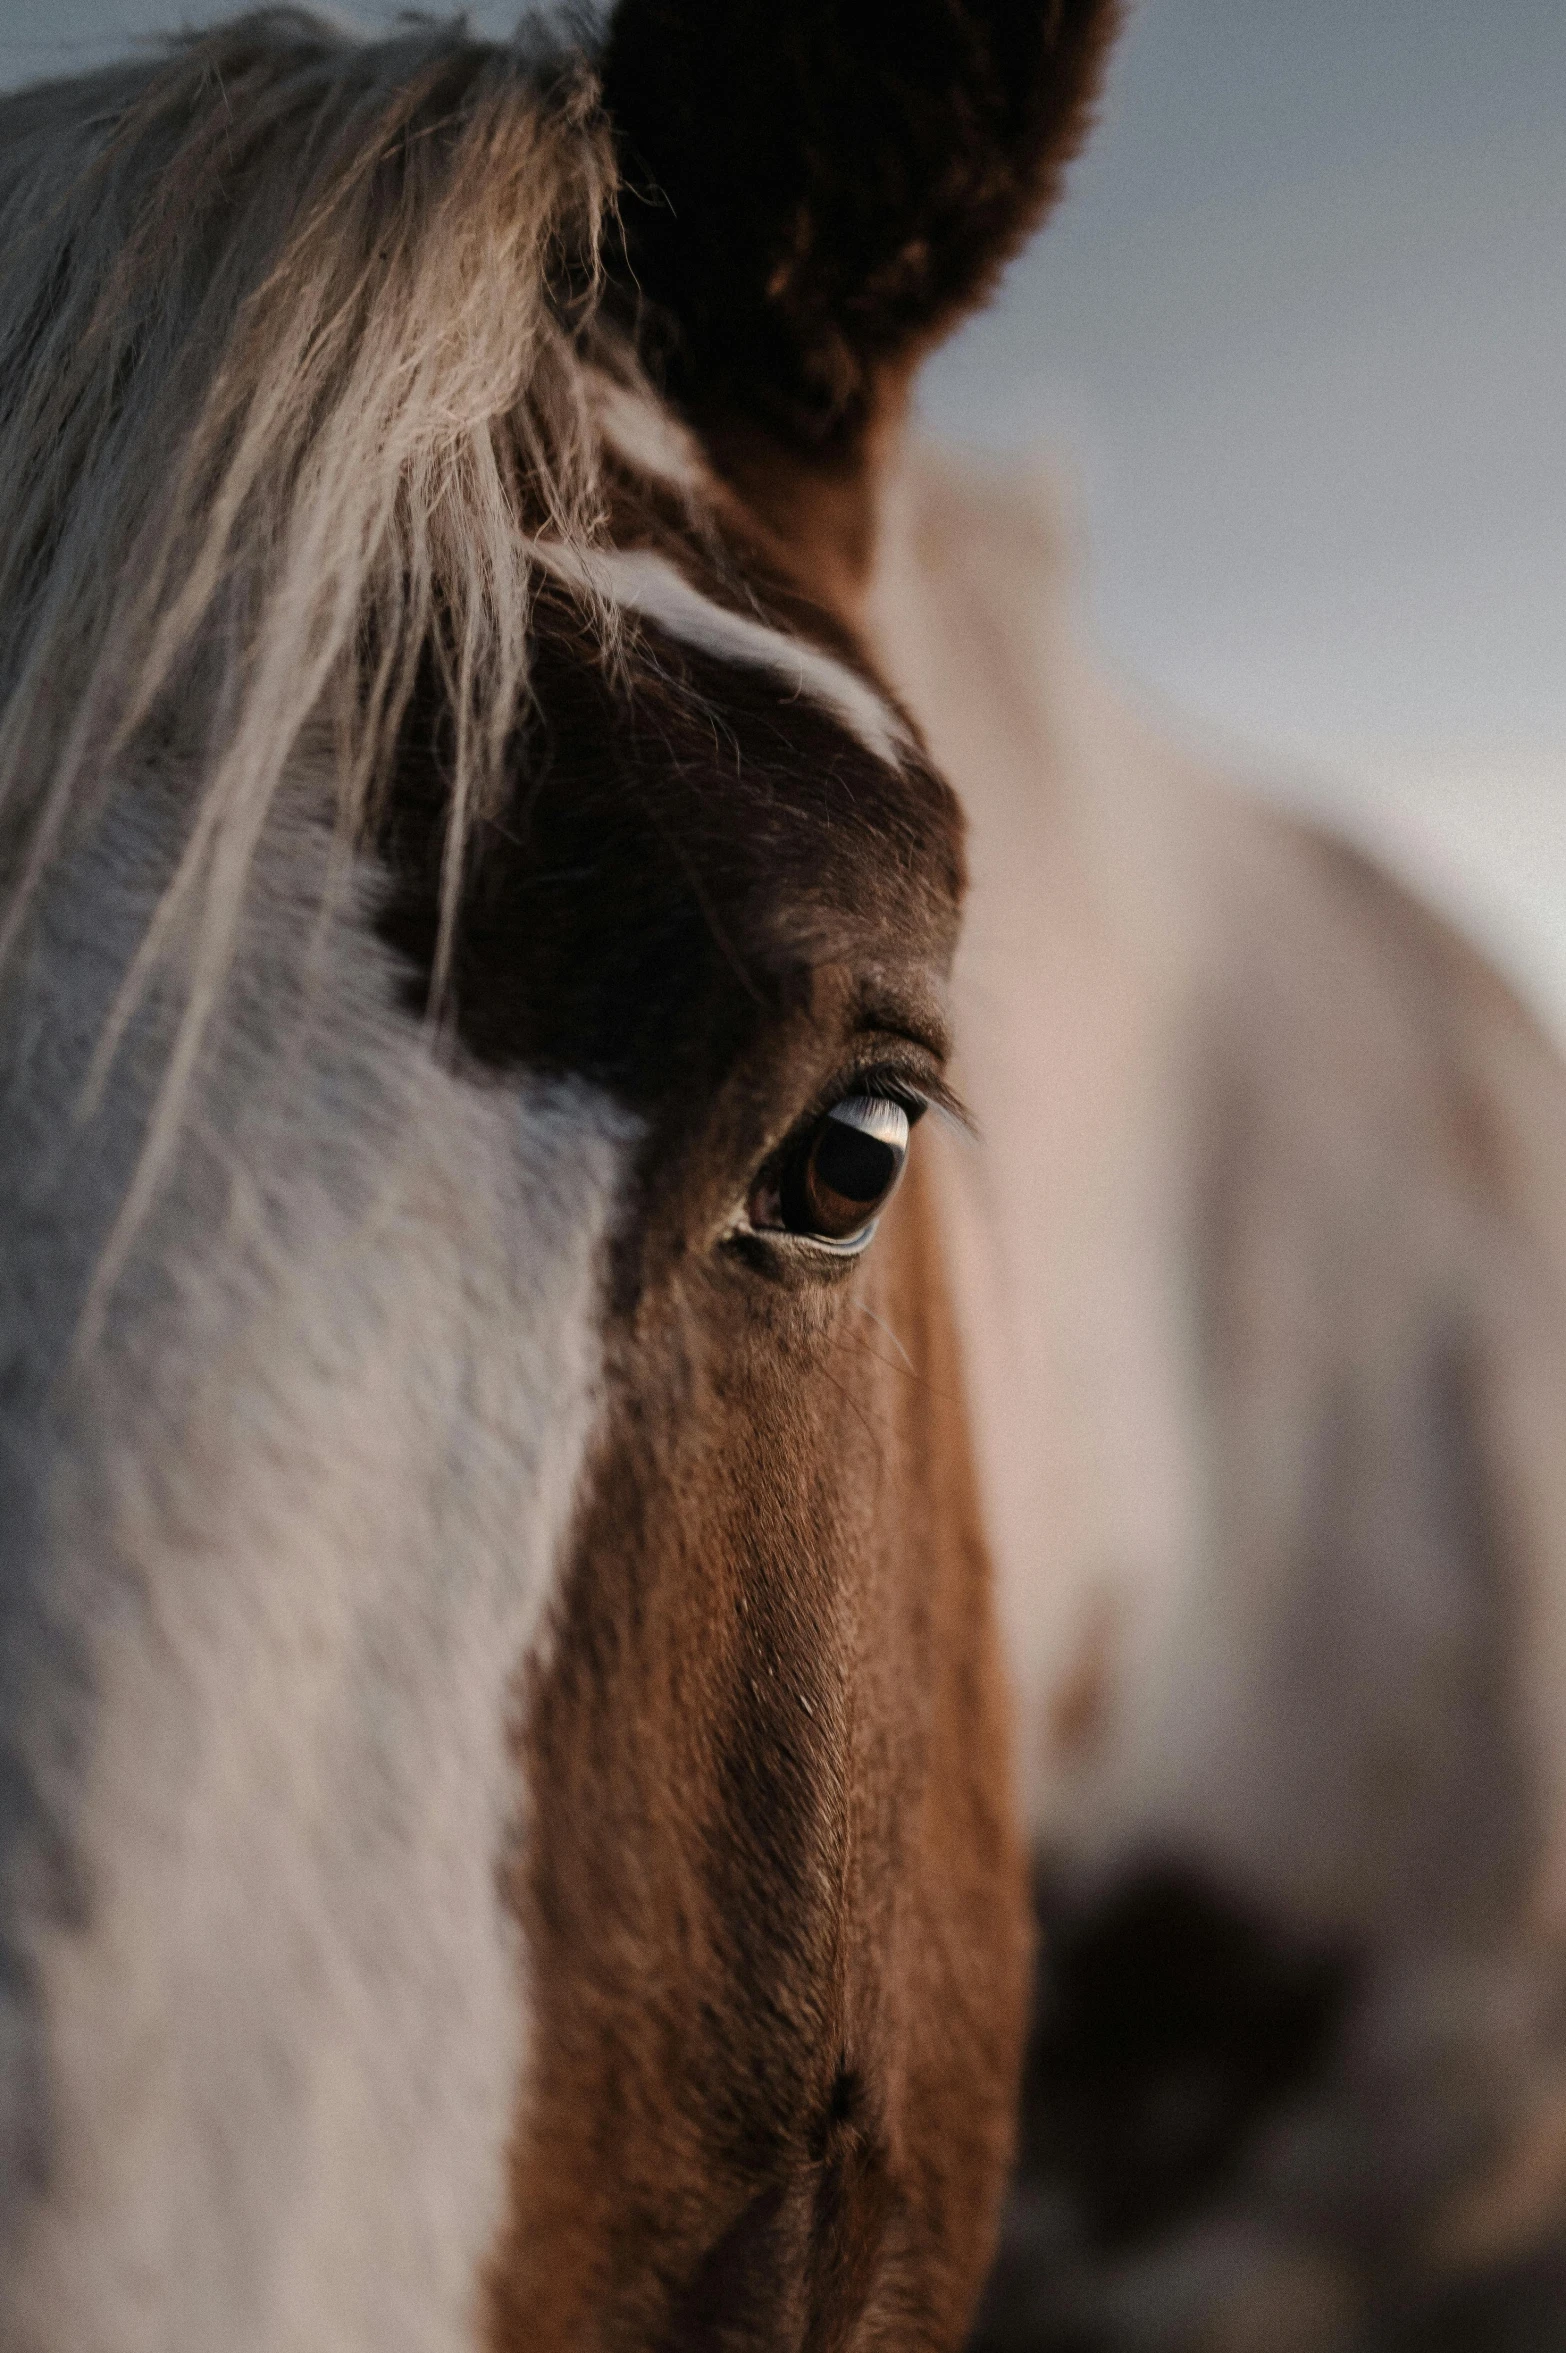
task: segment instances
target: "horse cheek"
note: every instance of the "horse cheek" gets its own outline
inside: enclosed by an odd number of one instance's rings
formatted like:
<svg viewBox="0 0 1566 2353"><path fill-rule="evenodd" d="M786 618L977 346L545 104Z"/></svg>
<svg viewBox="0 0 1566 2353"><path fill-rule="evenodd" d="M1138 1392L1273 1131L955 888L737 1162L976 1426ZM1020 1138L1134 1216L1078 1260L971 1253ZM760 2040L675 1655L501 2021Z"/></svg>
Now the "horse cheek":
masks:
<svg viewBox="0 0 1566 2353"><path fill-rule="evenodd" d="M887 1375L896 1406L902 1510L886 1622L902 1623L910 1685L925 1693L919 1774L908 1801L893 1992L901 2014L901 2180L908 2244L922 2270L919 2307L931 2316L931 2342L957 2342L966 2328L992 2251L1011 2154L1033 1945L1023 1846L1014 1795L1010 1714L993 1601L992 1574L968 1438L961 1361L926 1155L917 1154L883 1239L883 1315L917 1368L917 1377Z"/></svg>

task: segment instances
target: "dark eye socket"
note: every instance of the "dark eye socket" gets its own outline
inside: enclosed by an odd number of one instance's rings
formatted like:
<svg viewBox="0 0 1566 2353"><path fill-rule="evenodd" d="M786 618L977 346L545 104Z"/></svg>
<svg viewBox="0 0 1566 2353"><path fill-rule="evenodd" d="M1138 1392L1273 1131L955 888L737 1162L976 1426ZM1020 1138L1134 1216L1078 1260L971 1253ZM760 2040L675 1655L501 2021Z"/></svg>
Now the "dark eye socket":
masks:
<svg viewBox="0 0 1566 2353"><path fill-rule="evenodd" d="M911 1126L919 1111L885 1095L857 1095L836 1103L797 1139L780 1164L759 1182L750 1202L751 1223L758 1228L788 1231L838 1248L859 1248L869 1241L877 1217L897 1185L906 1160Z"/></svg>

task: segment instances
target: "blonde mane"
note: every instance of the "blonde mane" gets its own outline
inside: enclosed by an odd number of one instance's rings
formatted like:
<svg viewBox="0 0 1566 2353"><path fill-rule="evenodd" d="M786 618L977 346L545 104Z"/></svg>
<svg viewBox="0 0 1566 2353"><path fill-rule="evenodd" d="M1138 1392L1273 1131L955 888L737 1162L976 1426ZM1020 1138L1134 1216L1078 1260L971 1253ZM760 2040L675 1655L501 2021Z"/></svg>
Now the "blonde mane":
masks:
<svg viewBox="0 0 1566 2353"><path fill-rule="evenodd" d="M364 41L291 10L273 10L184 42L158 60L0 100L0 971L12 959L50 868L110 793L150 766L193 777L180 860L98 1048L99 1080L152 970L174 967L181 1009L158 1101L110 1260L149 1201L178 1131L181 1101L230 960L252 861L270 807L306 739L330 745L340 834L353 843L372 817L420 661L436 663L454 715L436 1000L444 977L471 820L493 802L526 677L534 534L589 545L601 532L596 440L582 355L594 325L615 171L590 66L566 45L475 43L458 23Z"/></svg>

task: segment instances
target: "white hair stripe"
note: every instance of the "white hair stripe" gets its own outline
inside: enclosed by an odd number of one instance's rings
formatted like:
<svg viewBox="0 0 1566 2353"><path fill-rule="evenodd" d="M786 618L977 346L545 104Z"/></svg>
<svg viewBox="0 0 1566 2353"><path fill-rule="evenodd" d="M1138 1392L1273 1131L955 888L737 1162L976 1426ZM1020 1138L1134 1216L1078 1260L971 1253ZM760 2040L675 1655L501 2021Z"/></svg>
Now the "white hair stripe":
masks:
<svg viewBox="0 0 1566 2353"><path fill-rule="evenodd" d="M721 660L769 673L791 692L833 713L877 759L896 769L914 748L909 732L887 700L843 662L798 637L720 605L696 589L667 557L651 549L585 551L548 541L534 541L533 552L540 565L572 584L583 586L612 607L638 615L687 646Z"/></svg>
<svg viewBox="0 0 1566 2353"><path fill-rule="evenodd" d="M601 442L641 481L673 492L684 502L698 497L709 484L708 473L692 435L664 405L648 392L636 390L589 366L583 372L584 389Z"/></svg>

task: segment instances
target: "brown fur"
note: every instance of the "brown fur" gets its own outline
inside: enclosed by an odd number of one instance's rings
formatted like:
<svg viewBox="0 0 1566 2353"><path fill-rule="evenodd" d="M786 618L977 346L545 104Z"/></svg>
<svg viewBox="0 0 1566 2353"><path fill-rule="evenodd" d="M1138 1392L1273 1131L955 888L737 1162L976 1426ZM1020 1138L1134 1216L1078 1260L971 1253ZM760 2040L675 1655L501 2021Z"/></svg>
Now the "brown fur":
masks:
<svg viewBox="0 0 1566 2353"><path fill-rule="evenodd" d="M641 1209L616 1258L611 1419L587 1492L553 1646L521 1696L521 1759L539 1801L512 1882L533 1972L536 2060L518 2124L512 2225L494 2270L493 2338L508 2353L601 2344L674 2348L952 2346L966 2326L987 2253L1012 2114L1026 1940L996 1655L939 1251L918 1165L866 1265L824 1288L709 1240L762 1145L846 1060L868 1001L939 1002L960 884L953 811L915 763L894 784L797 704L653 640L621 711L560 618L534 662L530 792L481 853L452 976L457 1029L480 1058L595 1075L649 1118ZM873 548L878 480L920 352L977 298L1045 206L1081 133L1116 13L1109 5L929 9L917 21L621 1L603 59L605 100L631 180L622 307L725 485L698 522L610 482L616 534L670 546L708 593L769 614L863 669L851 630ZM418 818L393 846L404 881L393 932L427 966L433 934L432 837ZM556 916L550 877L597 874L600 910L569 885Z"/></svg>
<svg viewBox="0 0 1566 2353"><path fill-rule="evenodd" d="M555 1634L520 1699L523 1778L536 1797L513 1887L527 1948L537 2059L521 2105L511 2227L494 2271L494 2339L506 2348L607 2344L802 2348L958 2341L984 2268L1010 2133L1027 1936L985 1556L977 1527L943 1271L919 1162L864 1262L814 1269L722 1232L758 1163L801 1116L888 1061L933 1089L963 866L956 804L915 754L895 772L786 687L642 631L609 673L567 598L541 604L517 806L484 830L451 980L457 1038L489 1070L558 1068L599 1080L647 1120L635 1205L615 1251L609 1428L590 1472ZM382 929L415 963L418 1005L439 927L439 698L420 701L385 840L398 881ZM758 540L676 539L666 514L660 543L715 592L740 563L761 611ZM783 588L780 603L826 647L852 654L840 625Z"/></svg>
<svg viewBox="0 0 1566 2353"><path fill-rule="evenodd" d="M955 2343L983 2270L1012 2115L1025 1939L992 1628L939 1257L918 1167L866 1266L823 1288L710 1238L765 1146L847 1060L866 1003L939 1004L961 877L954 809L917 760L891 778L808 705L642 632L623 690L599 667L566 600L541 603L518 804L481 833L450 985L456 1032L480 1061L593 1076L649 1119L640 1205L616 1257L611 1422L588 1488L549 1663L522 1692L521 1758L537 1803L513 1885L532 1970L536 2060L518 2124L512 2224L494 2269L493 2336L510 2353L603 2344L799 2349ZM816 174L823 152L795 119L780 124L747 19L626 4L614 16L603 72L617 134L676 204L672 246L649 213L627 220L633 287L720 486L689 501L609 473L616 541L670 550L707 595L794 629L864 674L852 627L872 548L877 481L920 350L973 298L1047 200L1081 127L1112 10L956 12L900 82L881 33L796 11L783 38L801 107L864 112L890 147L871 235L924 255L894 296L870 253L777 299L771 167ZM400 883L384 927L427 973L438 934L439 698L391 806L387 843ZM841 377L851 351L863 373L824 422L788 409L788 386ZM925 167L969 98L984 125L932 190ZM820 195L832 238L853 240L858 195ZM948 33L972 83L949 87Z"/></svg>
<svg viewBox="0 0 1566 2353"><path fill-rule="evenodd" d="M649 1275L620 1331L617 1403L578 1541L552 1663L527 1695L527 1780L550 1798L516 1878L516 1900L537 1965L538 2063L517 2155L517 2225L496 2277L496 2343L520 2353L597 2341L677 2346L953 2343L988 2259L994 2184L1006 2158L1026 1947L1016 1848L1005 1801L1005 1727L950 1327L927 1191L916 1171L890 1216L865 1281L825 1304L778 1286L757 1316L736 1316L734 1294L756 1278L673 1255Z"/></svg>

